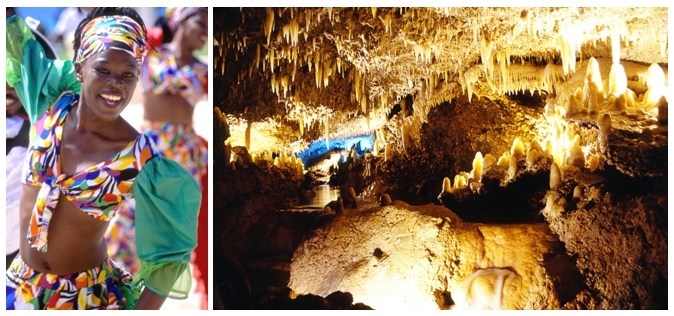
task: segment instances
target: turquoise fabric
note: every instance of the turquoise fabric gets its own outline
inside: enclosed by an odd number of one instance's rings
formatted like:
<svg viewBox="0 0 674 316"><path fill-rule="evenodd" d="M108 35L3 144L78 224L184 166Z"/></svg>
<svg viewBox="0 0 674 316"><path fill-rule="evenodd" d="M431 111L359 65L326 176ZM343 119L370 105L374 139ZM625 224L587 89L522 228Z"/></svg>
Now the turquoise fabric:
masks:
<svg viewBox="0 0 674 316"><path fill-rule="evenodd" d="M51 60L45 57L44 49L36 40L30 29L23 19L19 17L6 24L6 82L15 89L32 123L39 119L62 92L69 90L79 94L82 85L76 80L73 61L68 60Z"/></svg>
<svg viewBox="0 0 674 316"><path fill-rule="evenodd" d="M186 298L191 286L191 273L189 267L190 255L197 244L197 221L201 200L201 192L197 184L187 171L174 161L163 157L156 157L146 163L136 178L131 189L136 202L136 244L138 256L141 261L141 268L134 278L134 282L141 286L145 286L157 293L164 296L179 299Z"/></svg>

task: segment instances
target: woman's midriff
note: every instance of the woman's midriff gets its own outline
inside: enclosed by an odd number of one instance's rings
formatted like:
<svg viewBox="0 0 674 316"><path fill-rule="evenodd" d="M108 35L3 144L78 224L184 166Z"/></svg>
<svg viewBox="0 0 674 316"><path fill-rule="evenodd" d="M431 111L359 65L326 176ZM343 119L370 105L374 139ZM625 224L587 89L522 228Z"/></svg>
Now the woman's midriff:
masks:
<svg viewBox="0 0 674 316"><path fill-rule="evenodd" d="M21 231L20 256L28 266L39 272L64 275L85 271L98 266L107 258L107 247L104 236L109 222L96 219L90 216L63 198L57 205L49 224L47 251L43 253L31 247L26 238L31 215L40 187L24 185L21 200Z"/></svg>
<svg viewBox="0 0 674 316"><path fill-rule="evenodd" d="M194 110L193 106L189 103L180 95L166 95L164 94L158 95L151 92L147 91L143 93L144 119L151 121L160 121L188 125L192 125L192 117Z"/></svg>

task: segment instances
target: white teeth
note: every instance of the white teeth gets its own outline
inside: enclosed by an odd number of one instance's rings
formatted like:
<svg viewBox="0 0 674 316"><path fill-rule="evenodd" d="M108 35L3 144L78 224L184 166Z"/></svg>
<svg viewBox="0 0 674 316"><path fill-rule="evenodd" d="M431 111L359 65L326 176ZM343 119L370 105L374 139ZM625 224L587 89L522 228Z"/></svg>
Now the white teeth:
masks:
<svg viewBox="0 0 674 316"><path fill-rule="evenodd" d="M6 106L14 105L13 104L17 101L10 99L6 99Z"/></svg>
<svg viewBox="0 0 674 316"><path fill-rule="evenodd" d="M113 95L101 94L101 98L102 97L107 100L114 101L112 102L116 102L122 99L121 98L121 97Z"/></svg>

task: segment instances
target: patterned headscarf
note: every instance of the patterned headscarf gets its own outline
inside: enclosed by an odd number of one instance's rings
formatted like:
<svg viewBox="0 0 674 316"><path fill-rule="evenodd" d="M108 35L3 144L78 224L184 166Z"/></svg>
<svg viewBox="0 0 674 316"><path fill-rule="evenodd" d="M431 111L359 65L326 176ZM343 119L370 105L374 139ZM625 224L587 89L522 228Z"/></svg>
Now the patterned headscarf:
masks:
<svg viewBox="0 0 674 316"><path fill-rule="evenodd" d="M170 29L175 32L179 23L188 17L194 14L198 13L203 10L203 11L207 12L207 8L203 7L170 7L166 9L165 14L167 21L167 23Z"/></svg>
<svg viewBox="0 0 674 316"><path fill-rule="evenodd" d="M94 54L103 51L110 49L122 50L130 54L137 60L139 69L147 52L146 41L146 36L141 26L135 21L127 16L114 15L96 17L86 24L82 30L81 41L77 54L76 61L83 62Z"/></svg>

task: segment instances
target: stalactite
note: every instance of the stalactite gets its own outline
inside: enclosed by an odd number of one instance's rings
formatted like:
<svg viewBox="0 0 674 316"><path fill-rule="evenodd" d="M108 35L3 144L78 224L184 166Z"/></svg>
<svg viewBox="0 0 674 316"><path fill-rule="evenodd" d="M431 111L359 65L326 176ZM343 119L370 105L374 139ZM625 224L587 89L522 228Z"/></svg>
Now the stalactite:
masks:
<svg viewBox="0 0 674 316"><path fill-rule="evenodd" d="M405 120L402 125L402 134L403 144L403 148L405 152L408 152L410 148L410 126L407 120Z"/></svg>

